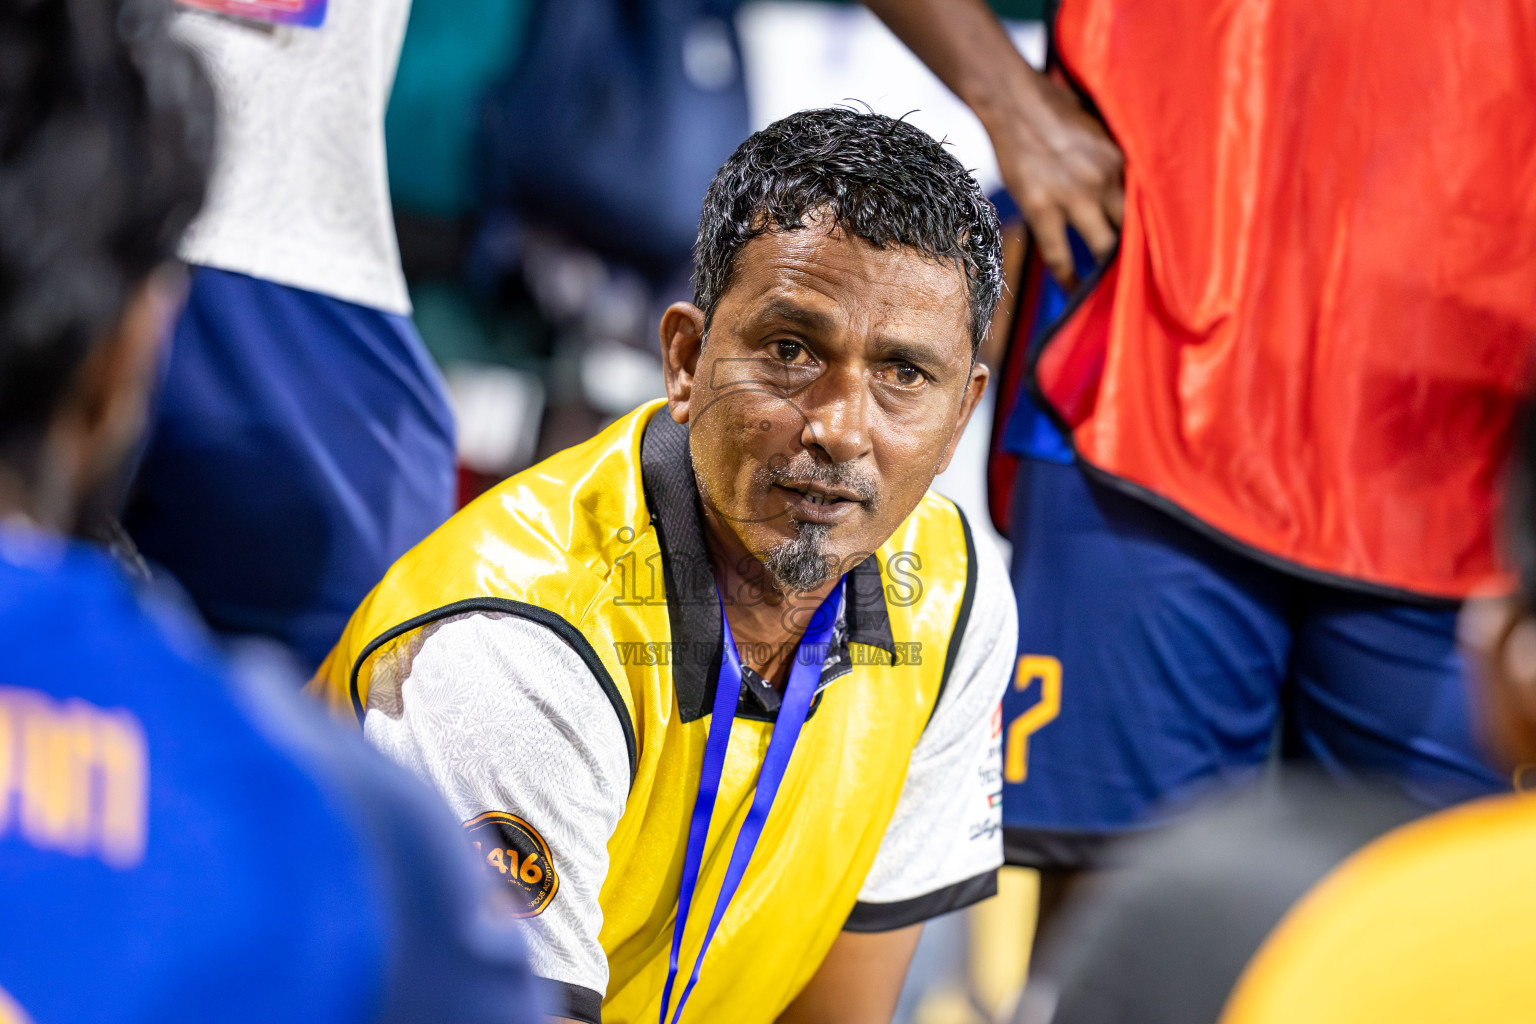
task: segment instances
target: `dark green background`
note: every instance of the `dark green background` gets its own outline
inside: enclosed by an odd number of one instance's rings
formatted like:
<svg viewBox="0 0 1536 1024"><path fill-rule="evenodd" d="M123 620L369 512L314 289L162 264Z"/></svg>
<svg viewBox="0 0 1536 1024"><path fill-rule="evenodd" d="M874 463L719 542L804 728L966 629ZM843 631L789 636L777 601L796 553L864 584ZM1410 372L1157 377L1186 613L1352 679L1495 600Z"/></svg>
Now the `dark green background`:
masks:
<svg viewBox="0 0 1536 1024"><path fill-rule="evenodd" d="M1044 0L990 0L990 5L1003 18L1022 20L1038 20L1044 17Z"/></svg>

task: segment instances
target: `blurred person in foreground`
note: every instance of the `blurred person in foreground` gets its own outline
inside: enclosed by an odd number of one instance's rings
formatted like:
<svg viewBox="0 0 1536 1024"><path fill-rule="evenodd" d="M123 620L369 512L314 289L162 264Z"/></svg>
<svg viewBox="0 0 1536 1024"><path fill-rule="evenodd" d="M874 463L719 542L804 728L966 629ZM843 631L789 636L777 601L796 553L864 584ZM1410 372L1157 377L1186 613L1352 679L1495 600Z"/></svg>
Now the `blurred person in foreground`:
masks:
<svg viewBox="0 0 1536 1024"><path fill-rule="evenodd" d="M1157 838L1128 844L1112 859L1119 864L1069 905L1024 996L1017 1024L1283 1024L1409 1024L1451 1021L1516 1022L1529 1020L1536 1001L1536 887L1530 880L1536 857L1536 800L1526 793L1484 798L1404 824L1417 809L1389 790L1323 788L1314 780L1292 778L1209 811ZM1522 586L1514 597L1473 598L1461 615L1461 638L1477 662L1484 731L1503 764L1522 776L1536 766L1536 465L1536 421L1527 416L1511 475L1507 522Z"/></svg>
<svg viewBox="0 0 1536 1024"><path fill-rule="evenodd" d="M1065 284L1076 283L1066 229L1071 225L1101 262L1049 326L1031 331L1037 308L1022 308L1000 402L1000 448L1018 458L1016 471L992 482L1012 539L1020 626L1017 684L1005 700L1005 845L1010 862L1045 869L1047 882L1094 864L1106 840L1147 824L1191 794L1256 778L1281 734L1281 753L1340 779L1383 776L1426 809L1509 788L1475 745L1454 631L1458 604L1476 588L1512 586L1493 539L1495 488L1519 403L1536 379L1536 110L1524 85L1536 79L1536 2L1431 0L1408 11L1390 0L1238 4L1064 0L1052 7L1054 76L1031 70L979 0L869 0L870 4L983 119L1041 258Z"/></svg>
<svg viewBox="0 0 1536 1024"><path fill-rule="evenodd" d="M998 700L1013 661L1015 621L1003 565L973 538L958 507L928 490L951 457L988 378L974 356L998 297L1000 252L996 215L973 179L942 146L909 123L831 108L794 114L749 137L720 169L705 198L696 247L695 301L672 304L659 325L669 396L626 415L598 436L496 486L396 564L362 605L312 686L376 745L441 788L498 879L523 902L535 972L564 986L566 1017L580 1021L889 1022L923 921L992 895L1001 854L998 826Z"/></svg>
<svg viewBox="0 0 1536 1024"><path fill-rule="evenodd" d="M454 425L443 380L414 327L389 201L383 122L411 3L406 0L183 0L173 30L203 58L215 85L221 113L218 156L206 207L187 232L179 253L192 268L188 301L179 319L147 444L123 521L141 553L176 576L218 634L266 636L291 648L311 671L337 639L351 610L391 563L452 513L456 495Z"/></svg>
<svg viewBox="0 0 1536 1024"><path fill-rule="evenodd" d="M184 293L174 247L203 197L215 130L213 96L198 63L168 35L166 6L151 0L17 0L0 7L0 651L0 1021L47 1024L111 1021L534 1021L533 983L515 925L433 793L318 716L269 657L252 660L238 676L216 656L199 629L165 596L137 594L111 557L66 535L101 503L100 489L118 477L141 434L164 335Z"/></svg>

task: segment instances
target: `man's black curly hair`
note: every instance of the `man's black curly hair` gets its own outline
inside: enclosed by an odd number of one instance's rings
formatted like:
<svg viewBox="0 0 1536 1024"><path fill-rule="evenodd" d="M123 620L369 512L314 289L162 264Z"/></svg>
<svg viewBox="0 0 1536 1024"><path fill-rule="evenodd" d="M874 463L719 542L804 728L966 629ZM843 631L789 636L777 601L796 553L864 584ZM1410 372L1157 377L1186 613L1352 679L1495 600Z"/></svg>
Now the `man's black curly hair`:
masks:
<svg viewBox="0 0 1536 1024"><path fill-rule="evenodd" d="M214 146L215 102L209 81L191 52L169 36L167 0L0 0L0 458L25 463L91 346L117 325L135 288L174 254L179 238L202 204Z"/></svg>
<svg viewBox="0 0 1536 1024"><path fill-rule="evenodd" d="M730 285L735 258L744 245L765 231L801 229L808 214L829 211L836 227L880 247L907 246L935 260L953 261L969 284L973 353L987 332L1001 289L1000 233L995 209L963 166L937 141L906 121L845 108L799 111L751 135L720 168L706 195L695 250L694 301L710 323L716 306Z"/></svg>

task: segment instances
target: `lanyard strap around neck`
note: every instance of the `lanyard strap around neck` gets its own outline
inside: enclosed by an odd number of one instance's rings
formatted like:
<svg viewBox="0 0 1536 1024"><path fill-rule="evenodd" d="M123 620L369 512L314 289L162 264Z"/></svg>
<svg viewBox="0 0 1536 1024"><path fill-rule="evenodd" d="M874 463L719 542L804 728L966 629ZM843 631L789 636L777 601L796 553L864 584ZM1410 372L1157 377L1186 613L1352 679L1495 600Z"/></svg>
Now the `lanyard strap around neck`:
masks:
<svg viewBox="0 0 1536 1024"><path fill-rule="evenodd" d="M759 774L753 801L733 848L723 883L692 970L670 1020L676 1024L698 980L702 964L720 922L743 877L781 783L819 683L826 646L832 636L844 585L840 580L813 616L794 657L785 694ZM681 945L698 880L711 819L721 783L732 724L742 683L742 667L722 604L724 647L697 795L690 823L667 976L662 998L659 1024L667 1024L667 1011L678 970Z"/></svg>

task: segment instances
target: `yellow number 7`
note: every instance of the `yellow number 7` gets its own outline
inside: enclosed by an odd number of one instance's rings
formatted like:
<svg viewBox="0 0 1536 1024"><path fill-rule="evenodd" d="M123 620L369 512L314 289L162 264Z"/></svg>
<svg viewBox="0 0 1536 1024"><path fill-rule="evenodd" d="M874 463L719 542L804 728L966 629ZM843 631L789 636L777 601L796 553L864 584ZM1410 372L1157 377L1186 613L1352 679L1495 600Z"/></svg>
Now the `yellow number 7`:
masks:
<svg viewBox="0 0 1536 1024"><path fill-rule="evenodd" d="M1008 727L1004 768L1004 779L1010 783L1024 782L1027 776L1027 751L1028 737L1056 718L1059 713L1062 670L1059 660L1051 656L1037 655L1022 655L1018 660L1014 682L1015 689L1022 691L1038 678L1040 685L1040 700L1016 718Z"/></svg>

